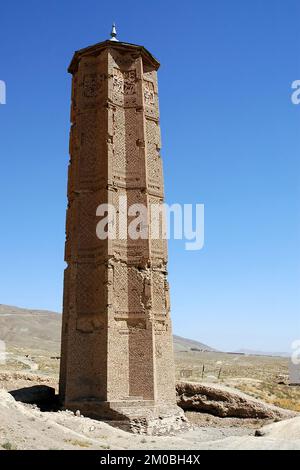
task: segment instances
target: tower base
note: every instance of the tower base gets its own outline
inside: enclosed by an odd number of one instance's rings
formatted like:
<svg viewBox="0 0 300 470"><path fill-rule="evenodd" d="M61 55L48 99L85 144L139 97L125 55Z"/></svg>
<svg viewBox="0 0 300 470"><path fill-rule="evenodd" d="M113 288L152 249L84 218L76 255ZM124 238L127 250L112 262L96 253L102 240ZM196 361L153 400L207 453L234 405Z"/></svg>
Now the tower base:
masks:
<svg viewBox="0 0 300 470"><path fill-rule="evenodd" d="M184 414L183 410L174 404L158 404L151 400L133 399L124 400L116 402L109 402L99 401L95 399L79 400L66 402L64 408L76 412L78 409L82 415L103 421L107 421L111 425L136 434L159 435L167 435L188 428L188 421Z"/></svg>

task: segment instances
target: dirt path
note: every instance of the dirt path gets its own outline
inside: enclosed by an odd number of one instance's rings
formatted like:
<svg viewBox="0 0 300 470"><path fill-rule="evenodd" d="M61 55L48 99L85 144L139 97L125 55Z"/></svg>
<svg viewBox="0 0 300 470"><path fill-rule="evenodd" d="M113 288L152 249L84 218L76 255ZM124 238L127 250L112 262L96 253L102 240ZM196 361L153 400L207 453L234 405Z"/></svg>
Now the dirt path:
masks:
<svg viewBox="0 0 300 470"><path fill-rule="evenodd" d="M167 437L159 437L135 435L117 429L106 423L83 417L78 417L70 412L42 412L35 407L18 402L3 388L0 392L0 448L31 449L180 449L279 449L300 449L300 417L289 420L294 426L284 425L282 436L278 425L283 426L283 422L274 424L265 436L259 437L254 437L254 429L235 425L231 422L228 426L217 426L216 422L211 425L198 427L182 433ZM291 436L289 433L289 429L294 430Z"/></svg>

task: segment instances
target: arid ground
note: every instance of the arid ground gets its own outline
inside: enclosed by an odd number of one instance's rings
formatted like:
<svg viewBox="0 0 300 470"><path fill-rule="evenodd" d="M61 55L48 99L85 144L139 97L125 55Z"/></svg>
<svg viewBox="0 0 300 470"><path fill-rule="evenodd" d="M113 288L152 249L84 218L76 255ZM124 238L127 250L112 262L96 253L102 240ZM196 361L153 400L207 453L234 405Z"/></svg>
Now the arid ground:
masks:
<svg viewBox="0 0 300 470"><path fill-rule="evenodd" d="M6 346L6 354L2 353L0 364L0 449L57 449L68 448L123 449L136 448L147 449L260 448L300 448L300 416L272 424L272 420L229 418L222 418L206 413L186 411L191 427L179 434L166 437L133 435L115 428L107 423L97 421L65 411L52 411L42 412L36 406L17 401L7 392L29 386L43 384L58 388L60 316L52 313L21 310L9 310L10 307L0 306L0 330ZM294 412L300 412L300 386L288 386L288 359L284 357L246 355L217 352L200 343L175 336L174 343L177 381L216 384L244 392L249 396ZM255 438L255 432L263 435ZM272 426L266 428L260 429L266 425Z"/></svg>

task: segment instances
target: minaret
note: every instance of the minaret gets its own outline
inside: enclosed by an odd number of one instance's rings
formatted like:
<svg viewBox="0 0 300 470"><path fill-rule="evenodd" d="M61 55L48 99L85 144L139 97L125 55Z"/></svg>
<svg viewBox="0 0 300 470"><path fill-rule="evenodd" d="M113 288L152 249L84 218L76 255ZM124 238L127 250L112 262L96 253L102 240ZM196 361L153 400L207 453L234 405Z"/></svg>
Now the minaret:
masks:
<svg viewBox="0 0 300 470"><path fill-rule="evenodd" d="M67 409L79 410L86 416L123 422L136 432L159 432L179 427L184 419L182 412L176 405L173 349L167 276L167 249L165 240L151 237L150 222L143 229L149 236L136 239L120 235L122 227L118 226L116 239L99 239L95 231L100 218L95 214L100 204L111 204L118 209L120 200L127 200L128 207L135 203L143 204L147 209L152 205L161 206L164 196L162 171L157 79L158 62L144 47L118 41L115 25L112 26L111 39L77 51L74 56L68 70L72 75L71 127L70 136L70 160L68 176L68 205L66 221L65 271L60 382L60 398ZM133 219L128 215L127 223Z"/></svg>

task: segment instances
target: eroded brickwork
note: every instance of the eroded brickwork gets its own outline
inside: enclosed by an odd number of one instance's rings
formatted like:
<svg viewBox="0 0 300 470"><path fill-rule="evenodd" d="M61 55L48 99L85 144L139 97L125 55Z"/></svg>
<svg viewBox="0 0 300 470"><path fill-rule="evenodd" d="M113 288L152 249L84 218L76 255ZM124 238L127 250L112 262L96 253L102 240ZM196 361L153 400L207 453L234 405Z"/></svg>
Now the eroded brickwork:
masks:
<svg viewBox="0 0 300 470"><path fill-rule="evenodd" d="M168 283L166 275L167 253L166 242L162 239L151 239L150 224L144 229L149 232L147 238L134 240L119 236L123 227L118 227L116 240L100 240L96 235L97 218L95 209L102 203L112 203L117 207L120 196L126 196L128 206L136 203L161 205L164 196L162 171L157 79L158 62L142 47L106 41L76 53L70 67L73 76L72 92L70 144L70 160L68 178L68 205L66 219L66 238L65 259L68 265L65 271L60 392L63 401L68 408L78 407L91 416L119 419L135 416L136 423L148 421L162 413L161 419L180 421L181 415L175 404L174 369ZM131 223L132 217L128 216L127 223Z"/></svg>

